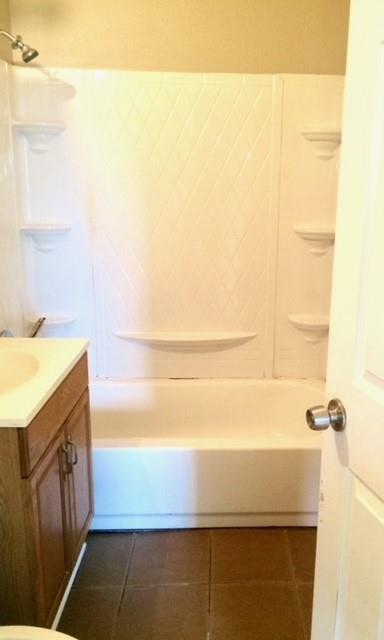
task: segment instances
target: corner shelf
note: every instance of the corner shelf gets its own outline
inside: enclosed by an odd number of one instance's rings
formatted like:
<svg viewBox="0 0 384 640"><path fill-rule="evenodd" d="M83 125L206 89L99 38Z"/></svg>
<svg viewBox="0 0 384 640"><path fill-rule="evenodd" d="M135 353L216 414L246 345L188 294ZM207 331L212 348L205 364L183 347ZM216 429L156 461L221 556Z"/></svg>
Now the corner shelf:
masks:
<svg viewBox="0 0 384 640"><path fill-rule="evenodd" d="M47 326L55 326L55 327L69 324L73 323L76 319L76 315L65 315L57 316L47 315L44 324Z"/></svg>
<svg viewBox="0 0 384 640"><path fill-rule="evenodd" d="M45 317L44 323L42 324L41 329L47 328L49 330L50 328L55 329L66 326L73 323L76 319L76 315L56 315L58 316L41 314L41 317ZM34 315L26 316L26 324L29 325L34 326L38 318L38 317Z"/></svg>
<svg viewBox="0 0 384 640"><path fill-rule="evenodd" d="M295 233L309 244L309 252L314 255L319 256L326 254L331 246L334 244L335 234L335 230L334 225L325 225L303 224L296 224L293 228Z"/></svg>
<svg viewBox="0 0 384 640"><path fill-rule="evenodd" d="M171 350L188 349L206 349L206 350L239 344L255 337L256 333L224 332L201 333L187 332L123 332L115 332L115 336L138 343L153 347L158 347Z"/></svg>
<svg viewBox="0 0 384 640"><path fill-rule="evenodd" d="M322 160L328 160L334 157L337 149L341 142L341 130L329 127L307 127L300 130L301 135L314 146L317 157Z"/></svg>
<svg viewBox="0 0 384 640"><path fill-rule="evenodd" d="M327 336L329 331L329 317L325 315L310 315L299 314L287 316L289 321L298 331L303 332L305 341L309 343L317 343Z"/></svg>
<svg viewBox="0 0 384 640"><path fill-rule="evenodd" d="M31 237L37 250L44 253L50 252L54 249L56 242L72 228L70 224L59 221L54 222L24 222L20 228L20 231L25 235Z"/></svg>
<svg viewBox="0 0 384 640"><path fill-rule="evenodd" d="M17 132L23 135L26 139L30 149L35 153L41 154L46 152L52 139L57 136L65 130L66 124L61 121L52 122L40 121L13 121L13 129Z"/></svg>

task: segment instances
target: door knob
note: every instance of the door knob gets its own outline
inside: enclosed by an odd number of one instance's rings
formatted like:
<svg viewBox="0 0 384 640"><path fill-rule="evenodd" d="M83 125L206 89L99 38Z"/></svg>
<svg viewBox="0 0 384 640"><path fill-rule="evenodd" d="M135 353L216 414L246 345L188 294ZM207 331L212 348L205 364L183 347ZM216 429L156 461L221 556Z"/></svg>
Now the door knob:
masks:
<svg viewBox="0 0 384 640"><path fill-rule="evenodd" d="M306 415L307 423L310 429L317 431L325 430L331 426L336 431L343 431L346 425L346 415L345 408L339 399L332 399L329 403L327 408L321 405L315 406L307 410Z"/></svg>

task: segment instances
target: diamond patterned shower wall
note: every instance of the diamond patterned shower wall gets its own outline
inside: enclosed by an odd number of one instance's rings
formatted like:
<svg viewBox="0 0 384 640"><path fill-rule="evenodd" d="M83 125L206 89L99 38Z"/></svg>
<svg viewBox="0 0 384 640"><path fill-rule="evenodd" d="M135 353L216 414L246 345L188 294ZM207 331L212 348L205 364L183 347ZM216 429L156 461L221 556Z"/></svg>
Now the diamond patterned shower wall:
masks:
<svg viewBox="0 0 384 640"><path fill-rule="evenodd" d="M13 107L15 120L63 121L67 128L51 142L46 154L34 154L20 135L15 141L19 170L19 218L31 222L60 220L71 228L51 253L38 253L26 237L22 242L32 312L58 318L69 315L75 320L56 331L61 335L90 335L92 376L121 379L140 377L319 377L323 376L327 341L311 346L287 320L291 313L328 313L332 254L315 260L293 229L296 223L326 224L334 219L337 182L337 158L322 163L299 131L307 126L340 126L343 78L327 76L259 76L231 74L189 74L61 69L42 70L18 67L13 69L14 89ZM200 342L194 349L184 343L176 348L158 341L162 336L189 337L242 334L255 334L247 340L208 347ZM149 334L157 340L151 346L118 337L118 333Z"/></svg>
<svg viewBox="0 0 384 640"><path fill-rule="evenodd" d="M273 78L226 76L108 73L95 77L92 87L93 108L87 126L90 163L94 186L92 218L96 221L97 246L95 256L96 298L100 348L100 373L101 377L154 376L263 376L265 365L268 261L269 257L269 221L271 216L273 108ZM135 345L115 337L114 332L253 332L258 336L244 345L229 349L180 352Z"/></svg>

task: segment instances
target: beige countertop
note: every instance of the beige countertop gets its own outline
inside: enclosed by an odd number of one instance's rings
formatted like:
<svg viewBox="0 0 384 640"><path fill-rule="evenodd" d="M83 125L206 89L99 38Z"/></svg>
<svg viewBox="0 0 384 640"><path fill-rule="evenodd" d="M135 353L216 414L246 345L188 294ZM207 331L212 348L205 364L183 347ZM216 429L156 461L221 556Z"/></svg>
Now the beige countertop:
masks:
<svg viewBox="0 0 384 640"><path fill-rule="evenodd" d="M0 338L0 427L26 427L37 414L53 393L86 351L89 343L86 339L77 339Z"/></svg>

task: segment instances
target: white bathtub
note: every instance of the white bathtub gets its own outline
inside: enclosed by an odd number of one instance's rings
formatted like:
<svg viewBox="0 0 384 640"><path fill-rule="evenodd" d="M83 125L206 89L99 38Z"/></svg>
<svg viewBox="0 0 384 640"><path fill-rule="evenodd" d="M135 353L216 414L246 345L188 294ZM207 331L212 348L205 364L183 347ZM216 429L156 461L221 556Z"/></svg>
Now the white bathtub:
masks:
<svg viewBox="0 0 384 640"><path fill-rule="evenodd" d="M230 526L269 526L316 525L320 463L321 437L307 428L305 421L305 411L310 405L323 403L324 385L317 381L251 380L147 380L130 382L93 382L91 386L92 425L94 451L95 513L93 529L119 529Z"/></svg>

